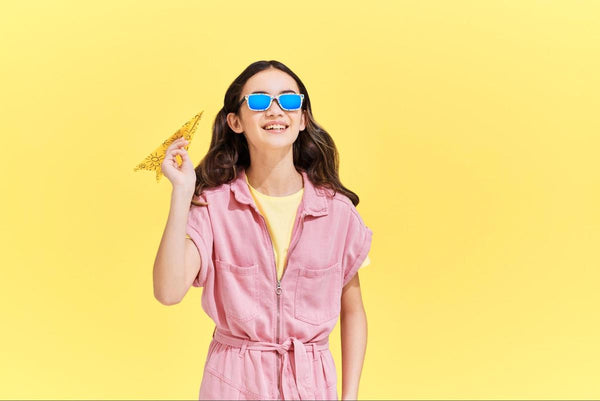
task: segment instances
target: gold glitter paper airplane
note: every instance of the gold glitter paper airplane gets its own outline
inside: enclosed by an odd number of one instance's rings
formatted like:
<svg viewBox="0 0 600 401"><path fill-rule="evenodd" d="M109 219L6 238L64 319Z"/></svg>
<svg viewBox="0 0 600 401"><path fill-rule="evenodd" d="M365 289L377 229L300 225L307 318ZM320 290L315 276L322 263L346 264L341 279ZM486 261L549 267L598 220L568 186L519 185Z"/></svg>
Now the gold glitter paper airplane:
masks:
<svg viewBox="0 0 600 401"><path fill-rule="evenodd" d="M134 171L143 170L156 171L156 180L159 181L162 175L161 165L166 154L166 151L172 142L181 137L183 137L188 141L188 145L183 147L187 151L198 125L198 123L203 113L203 110L183 125L180 129L167 139L153 152L144 159L144 161L134 168ZM177 160L180 166L182 162L182 160L180 156L176 155Z"/></svg>

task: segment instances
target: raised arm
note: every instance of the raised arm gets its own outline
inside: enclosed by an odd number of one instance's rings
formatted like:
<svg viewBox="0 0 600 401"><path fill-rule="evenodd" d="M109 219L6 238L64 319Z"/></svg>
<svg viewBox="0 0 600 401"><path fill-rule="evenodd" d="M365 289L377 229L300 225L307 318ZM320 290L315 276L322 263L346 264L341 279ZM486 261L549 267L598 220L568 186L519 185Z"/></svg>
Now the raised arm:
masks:
<svg viewBox="0 0 600 401"><path fill-rule="evenodd" d="M186 238L185 232L191 196L186 193L174 190L171 199L171 207L166 225L154 263L153 276L155 298L164 305L171 305L179 303L187 292L198 273L201 264L200 254L191 239Z"/></svg>
<svg viewBox="0 0 600 401"><path fill-rule="evenodd" d="M170 209L166 225L154 263L153 276L154 297L163 304L168 305L179 303L191 285L200 268L200 255L197 248L191 240L186 238L186 226L190 209L190 204L195 190L195 171L187 153L183 147L187 142L181 138L172 143L167 150L161 167L164 174L173 184ZM180 167L177 161L175 155L180 155L183 161Z"/></svg>

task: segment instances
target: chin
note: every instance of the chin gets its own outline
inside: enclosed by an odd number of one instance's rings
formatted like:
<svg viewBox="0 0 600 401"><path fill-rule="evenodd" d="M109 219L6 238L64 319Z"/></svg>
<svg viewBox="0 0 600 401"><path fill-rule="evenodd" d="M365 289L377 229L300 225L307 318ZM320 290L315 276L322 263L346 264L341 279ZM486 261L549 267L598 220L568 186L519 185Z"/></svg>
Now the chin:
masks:
<svg viewBox="0 0 600 401"><path fill-rule="evenodd" d="M290 145L294 143L298 136L298 133L286 132L274 134L268 133L262 133L260 137L261 141L266 144L274 144L283 145L285 144Z"/></svg>

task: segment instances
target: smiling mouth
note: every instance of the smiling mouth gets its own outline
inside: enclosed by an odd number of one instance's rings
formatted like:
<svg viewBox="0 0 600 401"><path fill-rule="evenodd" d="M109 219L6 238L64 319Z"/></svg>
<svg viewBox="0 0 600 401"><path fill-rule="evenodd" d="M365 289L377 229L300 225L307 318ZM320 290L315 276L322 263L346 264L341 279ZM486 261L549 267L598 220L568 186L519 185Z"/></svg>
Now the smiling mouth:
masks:
<svg viewBox="0 0 600 401"><path fill-rule="evenodd" d="M288 129L290 127L288 126L282 129L270 129L262 128L264 131L272 133L281 133Z"/></svg>

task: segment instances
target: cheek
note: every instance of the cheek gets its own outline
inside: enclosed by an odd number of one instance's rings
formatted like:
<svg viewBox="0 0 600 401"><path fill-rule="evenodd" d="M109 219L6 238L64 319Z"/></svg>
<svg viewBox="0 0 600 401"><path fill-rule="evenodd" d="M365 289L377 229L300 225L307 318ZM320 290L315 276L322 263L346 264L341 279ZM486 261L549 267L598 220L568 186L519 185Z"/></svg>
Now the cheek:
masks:
<svg viewBox="0 0 600 401"><path fill-rule="evenodd" d="M244 117L240 124L243 132L245 136L256 136L259 131L260 131L260 127L258 123L252 119L245 116Z"/></svg>
<svg viewBox="0 0 600 401"><path fill-rule="evenodd" d="M245 136L247 141L251 143L258 143L262 141L263 141L264 134L265 134L259 126L255 125L253 126L247 126L245 130L244 129L244 134Z"/></svg>
<svg viewBox="0 0 600 401"><path fill-rule="evenodd" d="M255 118L255 119L248 120L247 129L256 132L260 132L262 129L260 124L260 120L259 118Z"/></svg>
<svg viewBox="0 0 600 401"><path fill-rule="evenodd" d="M259 125L254 124L246 127L246 131L245 132L251 137L258 137L258 136L262 135L262 130Z"/></svg>

